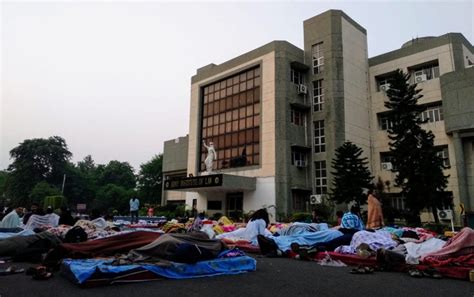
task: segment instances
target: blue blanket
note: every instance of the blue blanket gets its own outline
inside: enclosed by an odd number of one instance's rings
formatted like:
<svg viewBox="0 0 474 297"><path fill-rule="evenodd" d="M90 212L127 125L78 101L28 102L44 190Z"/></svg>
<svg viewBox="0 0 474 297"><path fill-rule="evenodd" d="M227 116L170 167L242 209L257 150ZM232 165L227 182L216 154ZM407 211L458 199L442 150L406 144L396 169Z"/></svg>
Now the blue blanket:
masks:
<svg viewBox="0 0 474 297"><path fill-rule="evenodd" d="M72 273L77 283L82 284L91 278L95 272L106 274L110 277L139 269L144 269L163 277L174 279L182 279L221 275L237 274L256 270L256 260L248 256L242 256L230 258L220 258L207 261L203 261L192 264L186 264L173 262L168 266L145 264L140 264L113 266L111 264L114 259L65 259L62 265Z"/></svg>

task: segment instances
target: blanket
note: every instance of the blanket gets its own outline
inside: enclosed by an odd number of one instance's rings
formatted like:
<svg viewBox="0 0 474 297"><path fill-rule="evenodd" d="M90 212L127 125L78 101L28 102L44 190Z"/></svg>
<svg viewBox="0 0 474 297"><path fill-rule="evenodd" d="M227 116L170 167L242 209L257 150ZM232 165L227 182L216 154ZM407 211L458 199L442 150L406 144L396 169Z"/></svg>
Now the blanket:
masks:
<svg viewBox="0 0 474 297"><path fill-rule="evenodd" d="M465 227L457 234L452 238L439 250L435 252L427 254L422 257L423 262L428 263L435 266L440 266L447 265L451 263L464 263L470 266L474 266L474 230L468 227Z"/></svg>

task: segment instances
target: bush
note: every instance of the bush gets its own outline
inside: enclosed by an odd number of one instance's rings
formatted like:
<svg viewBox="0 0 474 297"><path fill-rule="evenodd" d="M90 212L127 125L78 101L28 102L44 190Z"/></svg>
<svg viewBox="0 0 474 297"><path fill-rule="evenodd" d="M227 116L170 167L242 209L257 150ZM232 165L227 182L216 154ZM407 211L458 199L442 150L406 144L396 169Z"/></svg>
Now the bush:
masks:
<svg viewBox="0 0 474 297"><path fill-rule="evenodd" d="M291 217L291 221L296 222L306 222L311 221L311 214L309 213L301 212L297 212L299 213L294 213Z"/></svg>

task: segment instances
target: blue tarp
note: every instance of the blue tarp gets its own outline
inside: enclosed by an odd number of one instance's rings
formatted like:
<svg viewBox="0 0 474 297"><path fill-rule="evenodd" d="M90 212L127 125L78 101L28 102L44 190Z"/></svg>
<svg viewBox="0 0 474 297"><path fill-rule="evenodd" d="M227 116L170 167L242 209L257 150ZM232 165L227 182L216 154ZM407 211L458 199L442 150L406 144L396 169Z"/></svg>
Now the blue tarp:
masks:
<svg viewBox="0 0 474 297"><path fill-rule="evenodd" d="M237 274L256 270L256 260L248 256L242 256L230 258L220 258L207 261L203 261L192 264L187 264L171 262L169 266L147 264L133 265L125 265L115 266L111 265L113 259L108 260L98 259L65 259L62 264L71 271L75 278L78 284L82 284L93 276L96 271L102 273L110 275L116 274L120 274L135 270L140 268L145 269L158 275L166 278L177 279L182 279L221 275Z"/></svg>

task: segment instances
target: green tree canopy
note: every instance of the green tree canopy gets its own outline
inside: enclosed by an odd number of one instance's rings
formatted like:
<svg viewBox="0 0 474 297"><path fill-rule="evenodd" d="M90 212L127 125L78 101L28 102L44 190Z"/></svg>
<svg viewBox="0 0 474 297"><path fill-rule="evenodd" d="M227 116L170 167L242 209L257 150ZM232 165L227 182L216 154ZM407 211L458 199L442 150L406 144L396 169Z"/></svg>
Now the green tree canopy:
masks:
<svg viewBox="0 0 474 297"><path fill-rule="evenodd" d="M63 176L65 172L65 168L72 154L68 149L65 140L57 135L46 139L39 138L26 140L10 151L10 155L14 162L8 167L9 175L7 190L7 195L15 205L23 205L28 202L27 200L31 191L36 184L43 181L59 188L62 182Z"/></svg>
<svg viewBox="0 0 474 297"><path fill-rule="evenodd" d="M47 196L59 196L61 195L61 191L57 188L51 185L44 181L43 181L36 184L31 191L29 195L29 202L31 203L35 202L40 204L41 206Z"/></svg>
<svg viewBox="0 0 474 297"><path fill-rule="evenodd" d="M141 165L138 177L138 184L139 196L143 202L147 202L157 204L161 204L162 192L162 175L163 155L159 154L154 156L151 160Z"/></svg>
<svg viewBox="0 0 474 297"><path fill-rule="evenodd" d="M364 194L364 190L372 187L372 177L370 172L367 167L368 162L366 157L361 157L363 150L347 140L343 145L336 149L335 153L335 157L332 162L332 167L334 170L332 173L334 177L333 184L331 191L331 197L338 203L348 203L355 200L358 204L366 204L366 198Z"/></svg>
<svg viewBox="0 0 474 297"><path fill-rule="evenodd" d="M135 194L133 189L127 189L121 186L113 184L108 184L103 186L98 190L96 198L93 203L92 208L101 212L102 213L112 213L113 210L118 210L119 213L124 214L129 213L129 201L131 197Z"/></svg>
<svg viewBox="0 0 474 297"><path fill-rule="evenodd" d="M113 184L124 188L125 189L134 189L136 186L136 178L134 174L134 170L132 166L127 162L122 162L114 160L109 162L106 166L99 165L97 169L98 183L99 186L104 186L109 184Z"/></svg>
<svg viewBox="0 0 474 297"><path fill-rule="evenodd" d="M425 122L419 117L426 108L418 104L418 100L422 98L421 89L417 89L417 85L409 83L410 75L398 70L392 78L387 95L389 99L384 105L390 110L389 119L393 126L388 130L390 142L390 149L392 156L393 170L396 174L395 185L401 187L402 193L406 198L406 203L416 221L419 221L419 210L430 206L437 221L437 215L435 207L441 204L444 196L444 190L447 184L447 176L443 172L444 167L442 158L437 153L434 143L434 134L430 131L426 131L420 126Z"/></svg>

